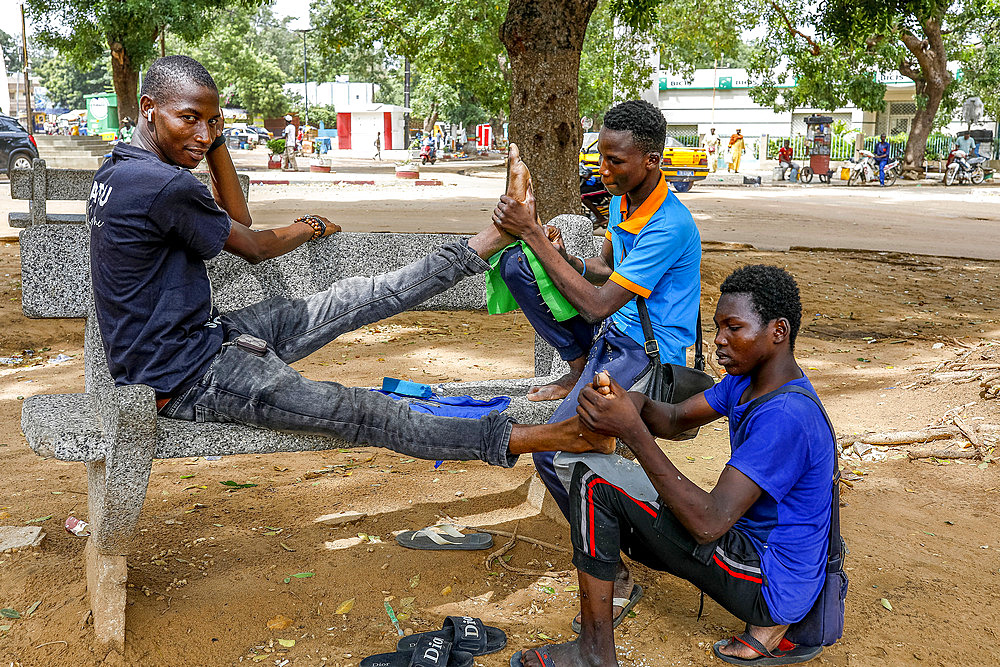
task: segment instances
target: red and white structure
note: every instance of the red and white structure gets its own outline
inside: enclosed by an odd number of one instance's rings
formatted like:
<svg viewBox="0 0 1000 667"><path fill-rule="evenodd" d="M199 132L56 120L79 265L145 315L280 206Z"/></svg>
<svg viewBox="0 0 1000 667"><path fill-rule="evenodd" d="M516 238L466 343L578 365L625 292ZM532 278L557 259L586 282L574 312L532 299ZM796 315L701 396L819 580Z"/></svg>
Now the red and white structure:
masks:
<svg viewBox="0 0 1000 667"><path fill-rule="evenodd" d="M374 145L377 135L381 131L381 149L384 151L405 149L404 130L404 114L409 111L406 107L386 104L370 104L366 105L345 107L337 109L337 148L368 156L374 154Z"/></svg>

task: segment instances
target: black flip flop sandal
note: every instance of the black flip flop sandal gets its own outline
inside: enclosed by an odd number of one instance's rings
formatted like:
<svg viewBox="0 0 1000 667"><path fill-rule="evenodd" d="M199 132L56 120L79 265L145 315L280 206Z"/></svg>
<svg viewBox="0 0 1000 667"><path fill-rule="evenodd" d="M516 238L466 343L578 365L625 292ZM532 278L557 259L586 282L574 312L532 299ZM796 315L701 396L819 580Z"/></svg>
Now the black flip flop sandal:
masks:
<svg viewBox="0 0 1000 667"><path fill-rule="evenodd" d="M407 548L421 550L480 550L490 548L493 544L492 536L487 533L472 533L464 534L451 525L439 525L425 528L418 531L405 531L396 536L396 540L399 545Z"/></svg>
<svg viewBox="0 0 1000 667"><path fill-rule="evenodd" d="M451 643L443 639L428 637L416 643L413 650L373 655L362 660L359 667L473 667L474 663L473 656L467 652L453 649Z"/></svg>
<svg viewBox="0 0 1000 667"><path fill-rule="evenodd" d="M537 656L543 667L556 667L547 650L549 646L545 646L538 649L528 649L529 652L533 652ZM510 658L510 667L523 667L522 651L519 651Z"/></svg>
<svg viewBox="0 0 1000 667"><path fill-rule="evenodd" d="M507 644L507 635L498 628L484 625L479 618L450 616L445 619L441 630L416 634L400 639L397 646L397 651L411 651L416 643L425 638L439 638L451 643L456 650L467 652L475 656L479 656L494 653L503 649Z"/></svg>
<svg viewBox="0 0 1000 667"><path fill-rule="evenodd" d="M824 647L807 647L796 645L783 638L776 649L772 652L752 636L748 630L741 634L733 637L732 640L742 643L758 654L757 658L747 659L721 654L720 649L728 644L730 640L720 640L713 645L713 651L716 657L728 664L747 666L775 666L803 663L815 658L822 653Z"/></svg>

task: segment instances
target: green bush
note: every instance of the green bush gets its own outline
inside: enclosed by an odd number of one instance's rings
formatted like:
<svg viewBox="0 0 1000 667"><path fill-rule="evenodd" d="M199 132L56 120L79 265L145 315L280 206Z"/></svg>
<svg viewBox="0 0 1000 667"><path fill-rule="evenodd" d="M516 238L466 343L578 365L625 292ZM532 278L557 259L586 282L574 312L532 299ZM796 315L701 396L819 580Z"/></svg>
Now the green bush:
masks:
<svg viewBox="0 0 1000 667"><path fill-rule="evenodd" d="M276 155L284 153L285 147L285 139L281 138L282 139L271 139L266 143L267 147L271 153Z"/></svg>

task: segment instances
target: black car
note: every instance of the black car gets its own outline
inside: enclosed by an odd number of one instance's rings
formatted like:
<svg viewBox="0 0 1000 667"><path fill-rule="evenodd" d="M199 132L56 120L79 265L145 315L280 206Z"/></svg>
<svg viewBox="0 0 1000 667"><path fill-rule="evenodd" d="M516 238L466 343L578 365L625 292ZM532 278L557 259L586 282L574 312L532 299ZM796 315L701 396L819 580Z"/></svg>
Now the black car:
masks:
<svg viewBox="0 0 1000 667"><path fill-rule="evenodd" d="M7 173L10 169L21 168L31 168L33 159L39 157L37 146L34 139L17 120L9 116L0 115L0 173Z"/></svg>

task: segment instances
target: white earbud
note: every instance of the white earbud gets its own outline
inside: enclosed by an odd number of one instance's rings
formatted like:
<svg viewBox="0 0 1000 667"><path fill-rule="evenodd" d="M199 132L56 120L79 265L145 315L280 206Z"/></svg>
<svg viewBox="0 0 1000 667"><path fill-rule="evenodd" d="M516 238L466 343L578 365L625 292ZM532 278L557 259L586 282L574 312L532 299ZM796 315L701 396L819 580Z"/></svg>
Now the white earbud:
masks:
<svg viewBox="0 0 1000 667"><path fill-rule="evenodd" d="M153 111L151 108L149 111L148 109L146 116L148 121L152 123L153 117Z"/></svg>

